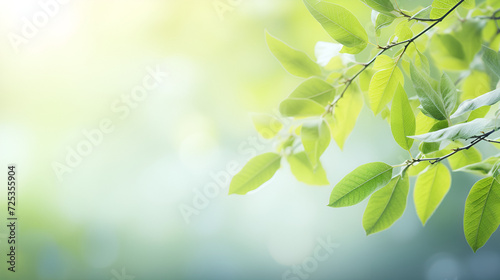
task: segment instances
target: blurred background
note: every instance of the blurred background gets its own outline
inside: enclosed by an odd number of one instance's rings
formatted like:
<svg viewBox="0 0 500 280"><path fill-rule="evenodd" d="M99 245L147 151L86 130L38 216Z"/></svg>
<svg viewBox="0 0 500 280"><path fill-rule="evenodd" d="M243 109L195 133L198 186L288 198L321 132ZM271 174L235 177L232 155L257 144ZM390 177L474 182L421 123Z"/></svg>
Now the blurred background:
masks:
<svg viewBox="0 0 500 280"><path fill-rule="evenodd" d="M246 196L227 196L229 178L253 155L274 149L273 144L260 139L250 120L250 112L273 113L279 103L301 80L286 73L268 51L264 37L265 30L313 57L316 41L332 41L299 0L127 0L66 0L14 1L0 1L0 171L0 182L7 182L7 165L16 163L18 176L17 210L17 260L15 273L7 271L7 189L0 190L0 279L205 279L497 279L500 272L500 234L494 234L484 248L473 254L465 240L462 226L464 202L470 187L479 177L454 173L452 189L424 229L418 219L411 198L402 218L389 230L366 238L361 222L366 201L354 207L335 209L326 206L332 188L342 177L360 164L376 161L398 164L408 156L396 144L385 121L364 108L357 125L342 151L333 143L322 158L332 186L313 187L297 182L285 165L264 188ZM370 10L357 1L342 1L370 31ZM429 5L431 1L400 1L406 9Z"/></svg>

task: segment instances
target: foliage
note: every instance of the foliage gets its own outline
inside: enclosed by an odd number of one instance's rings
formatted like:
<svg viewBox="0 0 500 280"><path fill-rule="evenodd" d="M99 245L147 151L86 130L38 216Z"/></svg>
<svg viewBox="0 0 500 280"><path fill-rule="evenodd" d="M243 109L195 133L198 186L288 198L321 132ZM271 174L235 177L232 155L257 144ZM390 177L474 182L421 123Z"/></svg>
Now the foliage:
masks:
<svg viewBox="0 0 500 280"><path fill-rule="evenodd" d="M367 235L387 229L400 218L405 210L410 189L410 176L417 176L413 189L413 197L418 216L424 225L437 209L452 186L450 170L484 176L471 189L465 203L464 222L465 238L474 251L483 246L500 225L500 156L491 156L484 160L480 151L473 146L481 142L500 143L488 138L500 128L498 113L494 109L500 100L499 78L500 74L500 1L448 0L434 0L431 6L418 8L412 11L403 10L395 0L360 0L372 10L372 26L363 26L354 13L341 5L325 0L304 0L304 5L335 42L318 42L316 49L316 63L305 53L295 49L266 32L266 39L270 50L286 70L291 74L305 79L279 106L280 115L288 121L265 114L254 115L254 124L261 135L278 143L276 152L262 154L250 160L232 180L229 193L246 194L271 179L281 166L281 160L285 158L297 180L312 185L329 185L326 172L320 160L333 139L341 149L355 125L357 118L365 103L374 115L387 119L395 142L403 149L408 151L409 157L405 162L393 165L381 162L368 163L360 166L340 180L332 190L328 207L342 207L355 205L370 197L362 221ZM357 61L362 54L371 54L371 59L366 62ZM388 42L383 46L371 42Z"/></svg>

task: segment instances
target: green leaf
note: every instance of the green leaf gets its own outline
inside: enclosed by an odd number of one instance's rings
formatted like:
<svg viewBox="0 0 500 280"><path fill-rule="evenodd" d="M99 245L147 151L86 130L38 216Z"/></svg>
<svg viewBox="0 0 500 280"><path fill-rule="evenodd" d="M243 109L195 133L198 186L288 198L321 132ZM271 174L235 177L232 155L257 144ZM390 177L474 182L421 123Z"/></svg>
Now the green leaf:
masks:
<svg viewBox="0 0 500 280"><path fill-rule="evenodd" d="M296 99L288 98L281 102L279 106L279 110L283 117L293 117L302 118L309 117L318 116L322 115L325 111L324 107L318 103L312 100L306 99Z"/></svg>
<svg viewBox="0 0 500 280"><path fill-rule="evenodd" d="M238 194L243 195L251 191L256 189L273 177L276 172L280 167L281 156L275 153L265 153L252 158L233 178L230 184L229 190L229 194Z"/></svg>
<svg viewBox="0 0 500 280"><path fill-rule="evenodd" d="M333 138L336 142L340 149L343 149L344 144L346 140L351 133L355 126L358 117L362 109L363 105L363 98L360 92L352 87L349 87L344 96L337 103L334 109L333 114L329 114L326 116L326 120L330 128L330 132Z"/></svg>
<svg viewBox="0 0 500 280"><path fill-rule="evenodd" d="M257 131L262 137L266 139L270 139L274 138L283 127L283 124L275 117L271 115L267 114L252 114L252 120L255 127Z"/></svg>
<svg viewBox="0 0 500 280"><path fill-rule="evenodd" d="M367 33L356 17L348 10L343 7L333 3L321 0L304 0L305 5L310 12L314 17L323 27L330 36L338 42L345 46L342 51L343 52L354 54L361 52L362 50L366 48L368 41Z"/></svg>
<svg viewBox="0 0 500 280"><path fill-rule="evenodd" d="M432 7L433 6L428 6L420 10L411 17L410 19L418 18L420 19L424 19L429 18L431 13Z"/></svg>
<svg viewBox="0 0 500 280"><path fill-rule="evenodd" d="M476 148L472 147L471 148L464 150L463 150L448 158L449 163L452 170L456 170L463 167L480 162L482 159L482 155ZM458 148L463 147L462 143L457 142L452 143L448 148L454 149Z"/></svg>
<svg viewBox="0 0 500 280"><path fill-rule="evenodd" d="M415 184L414 195L414 200L417 213L421 221L424 225L434 212L441 202L449 190L451 183L451 177L448 168L440 163L431 166L423 173L418 176Z"/></svg>
<svg viewBox="0 0 500 280"><path fill-rule="evenodd" d="M460 41L455 38L452 34L436 34L431 41L431 47L432 51L431 54L437 66L443 69L450 70L464 70L468 69L470 61L468 61L467 56L462 45Z"/></svg>
<svg viewBox="0 0 500 280"><path fill-rule="evenodd" d="M441 17L447 13L450 10L458 3L461 1L459 0L434 0L432 3L431 19L432 18L436 19ZM475 1L473 0L465 0L460 6L467 9L471 9L475 7Z"/></svg>
<svg viewBox="0 0 500 280"><path fill-rule="evenodd" d="M392 4L390 0L360 0L363 2L374 10L375 10L382 13L389 13L394 10L394 6Z"/></svg>
<svg viewBox="0 0 500 280"><path fill-rule="evenodd" d="M500 101L500 88L484 94L476 98L469 100L467 100L461 103L455 112L451 117L454 118L459 116L463 114L474 110L484 106L488 106L493 105Z"/></svg>
<svg viewBox="0 0 500 280"><path fill-rule="evenodd" d="M484 51L482 58L484 62L492 71L494 73L498 76L500 76L500 52L497 52L489 48L485 47L483 47Z"/></svg>
<svg viewBox="0 0 500 280"><path fill-rule="evenodd" d="M292 155L287 158L290 167L292 172L297 180L304 183L311 185L316 185L320 186L325 185L329 185L326 173L320 162L318 164L314 169L305 152L300 152Z"/></svg>
<svg viewBox="0 0 500 280"><path fill-rule="evenodd" d="M397 17L395 15L391 14L385 14L381 13L376 17L375 24L376 35L379 36L380 36L381 30L379 30L383 28L390 25Z"/></svg>
<svg viewBox="0 0 500 280"><path fill-rule="evenodd" d="M472 18L460 24L461 28L456 34L456 38L461 42L464 52L467 61L470 63L474 58L481 48L483 40L482 39L482 30L484 29L486 21Z"/></svg>
<svg viewBox="0 0 500 280"><path fill-rule="evenodd" d="M462 84L462 90L461 101L464 101L468 99L473 99L491 91L491 80L488 74L484 72L479 71L475 70L471 70L473 71L465 79Z"/></svg>
<svg viewBox="0 0 500 280"><path fill-rule="evenodd" d="M456 88L453 82L450 78L446 73L443 73L441 77L440 83L439 85L440 93L443 99L445 112L447 117L451 115L456 107L458 98L458 93Z"/></svg>
<svg viewBox="0 0 500 280"><path fill-rule="evenodd" d="M395 64L390 68L381 70L375 73L370 83L369 90L369 94L370 104L371 108L375 115L379 114L384 108L392 99L395 93L396 89L399 84L404 84L404 78L402 73L400 69Z"/></svg>
<svg viewBox="0 0 500 280"><path fill-rule="evenodd" d="M318 78L309 78L303 82L292 92L288 98L297 99L308 99L312 100L325 107L334 100L335 93L335 89L328 83Z"/></svg>
<svg viewBox="0 0 500 280"><path fill-rule="evenodd" d="M363 200L375 191L384 186L391 180L393 167L381 162L373 162L375 163L370 163L360 166L343 178L334 188L331 194L330 199L329 206L334 207L342 207L354 205L362 201Z"/></svg>
<svg viewBox="0 0 500 280"><path fill-rule="evenodd" d="M402 86L398 85L391 108L391 129L393 136L396 141L402 148L406 150L410 150L412 146L414 140L407 137L415 134L416 126L415 116L408 100L408 98Z"/></svg>
<svg viewBox="0 0 500 280"><path fill-rule="evenodd" d="M297 76L307 78L313 76L321 76L321 71L320 67L303 52L297 50L293 48L266 32L266 40L269 48L273 54L287 71L291 74Z"/></svg>
<svg viewBox="0 0 500 280"><path fill-rule="evenodd" d="M474 252L475 252L484 245L500 225L500 183L491 177L487 177L479 181L472 187L465 203L464 220L464 232L468 243Z"/></svg>
<svg viewBox="0 0 500 280"><path fill-rule="evenodd" d="M323 119L319 122L307 123L303 124L301 131L301 139L306 153L314 169L319 163L320 156L322 155L329 145L331 138L329 128L327 124Z"/></svg>
<svg viewBox="0 0 500 280"><path fill-rule="evenodd" d="M424 154L428 154L432 152L438 151L440 148L440 142L422 142L418 149ZM440 130L448 127L448 122L446 121L442 121L435 123L431 129L430 128L429 132L432 132Z"/></svg>
<svg viewBox="0 0 500 280"><path fill-rule="evenodd" d="M437 93L429 82L429 78L424 78L421 72L412 64L410 66L410 72L414 87L416 91L420 101L423 109L434 118L438 120L447 120L447 114L442 96Z"/></svg>
<svg viewBox="0 0 500 280"><path fill-rule="evenodd" d="M409 136L414 139L426 142L436 142L445 140L468 139L474 136L482 135L482 132L496 128L500 123L500 121L488 119L480 118L474 120L470 122L459 124L446 128L433 132L426 133L421 135Z"/></svg>
<svg viewBox="0 0 500 280"><path fill-rule="evenodd" d="M404 177L398 176L394 177L387 185L376 192L371 196L363 216L363 226L367 235L369 235L384 230L388 228L403 215L406 205L409 188L409 181L408 176L406 173Z"/></svg>
<svg viewBox="0 0 500 280"><path fill-rule="evenodd" d="M489 174L493 167L500 159L500 158L496 157L491 157L483 161L468 165L461 168L456 169L455 171L460 171L482 176L485 176Z"/></svg>

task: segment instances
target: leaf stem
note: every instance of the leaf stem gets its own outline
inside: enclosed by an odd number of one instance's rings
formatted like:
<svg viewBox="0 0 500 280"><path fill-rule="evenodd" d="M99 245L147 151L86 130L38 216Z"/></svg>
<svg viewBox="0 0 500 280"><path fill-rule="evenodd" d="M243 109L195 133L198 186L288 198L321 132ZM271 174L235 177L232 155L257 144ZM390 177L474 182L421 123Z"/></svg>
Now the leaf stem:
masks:
<svg viewBox="0 0 500 280"><path fill-rule="evenodd" d="M347 80L346 84L341 93L332 103L327 106L325 114L327 113L331 113L338 102L344 95L355 79L364 71L371 65L374 63L377 58L388 50L394 47L405 44L405 46L401 56L403 55L410 44L423 35L443 20L463 3L466 0L461 0L456 4L448 11L444 15L437 19L433 20L432 19L433 23L412 38L399 42L389 44L385 46L379 46L380 50L371 60L364 64L363 68L358 71L354 76ZM401 14L405 12L400 11Z"/></svg>

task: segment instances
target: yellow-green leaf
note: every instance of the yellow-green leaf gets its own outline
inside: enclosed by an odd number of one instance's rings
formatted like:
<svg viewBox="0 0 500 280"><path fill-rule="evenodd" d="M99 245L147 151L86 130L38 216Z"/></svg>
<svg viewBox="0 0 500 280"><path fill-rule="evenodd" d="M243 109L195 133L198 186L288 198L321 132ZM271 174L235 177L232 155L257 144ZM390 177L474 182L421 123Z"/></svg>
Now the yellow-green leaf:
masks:
<svg viewBox="0 0 500 280"><path fill-rule="evenodd" d="M409 102L406 94L402 86L398 85L392 104L391 109L391 129L393 136L396 141L402 148L406 150L410 150L413 145L414 139L406 137L415 135L416 126L415 117Z"/></svg>
<svg viewBox="0 0 500 280"><path fill-rule="evenodd" d="M279 131L283 128L283 124L275 117L269 114L253 114L252 116L252 120L255 127L257 131L263 138L267 139L271 139L275 137Z"/></svg>
<svg viewBox="0 0 500 280"><path fill-rule="evenodd" d="M269 48L273 54L287 71L291 74L297 76L307 78L313 76L321 76L321 71L320 67L303 52L293 48L266 32L266 40Z"/></svg>
<svg viewBox="0 0 500 280"><path fill-rule="evenodd" d="M276 172L280 167L281 155L274 153L265 153L252 158L233 178L230 184L229 190L229 194L238 194L243 195L251 191L256 189L273 177Z"/></svg>
<svg viewBox="0 0 500 280"><path fill-rule="evenodd" d="M320 186L329 184L326 173L320 162L319 162L315 169L304 152L300 152L292 155L287 158L290 167L292 172L297 180L304 183L311 185L316 185Z"/></svg>
<svg viewBox="0 0 500 280"><path fill-rule="evenodd" d="M472 187L465 203L464 220L464 232L468 243L473 250L475 252L485 244L493 233L496 231L500 224L500 183L492 177L488 177L479 181Z"/></svg>
<svg viewBox="0 0 500 280"><path fill-rule="evenodd" d="M319 160L321 156L327 148L329 146L331 138L330 133L328 126L324 120L321 120L318 124L318 122L305 123L302 127L301 132L301 139L306 153L314 169L319 164Z"/></svg>
<svg viewBox="0 0 500 280"><path fill-rule="evenodd" d="M375 163L370 163L360 166L343 178L334 188L331 194L330 199L329 206L334 207L342 207L354 205L362 201L375 191L386 185L391 180L393 167L381 162L373 162Z"/></svg>
<svg viewBox="0 0 500 280"><path fill-rule="evenodd" d="M424 172L418 176L415 184L414 195L414 200L417 213L421 221L424 225L434 212L441 202L449 190L451 183L451 176L447 167L440 163L432 165Z"/></svg>
<svg viewBox="0 0 500 280"><path fill-rule="evenodd" d="M367 33L356 17L347 9L339 5L323 0L304 0L305 5L310 12L314 17L323 27L330 36L338 42L345 46L341 51L343 52L355 54L360 52L367 47L368 39Z"/></svg>
<svg viewBox="0 0 500 280"><path fill-rule="evenodd" d="M383 109L392 99L399 83L404 84L404 80L403 75L400 69L395 64L393 67L386 69L381 70L376 73L372 78L369 89L370 106L373 111L375 115L379 114Z"/></svg>

